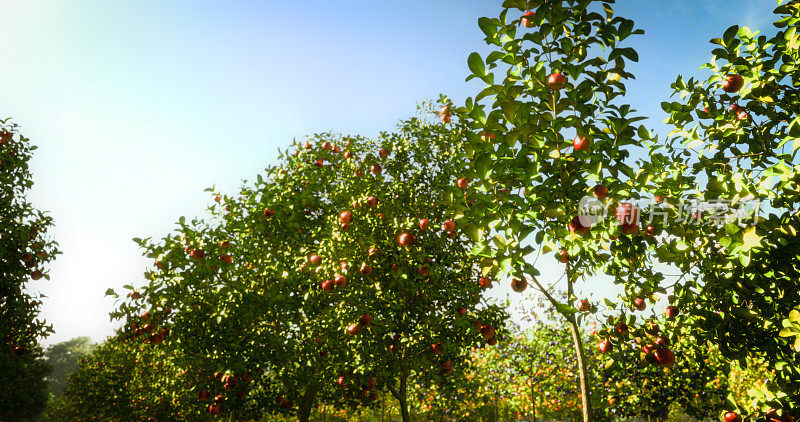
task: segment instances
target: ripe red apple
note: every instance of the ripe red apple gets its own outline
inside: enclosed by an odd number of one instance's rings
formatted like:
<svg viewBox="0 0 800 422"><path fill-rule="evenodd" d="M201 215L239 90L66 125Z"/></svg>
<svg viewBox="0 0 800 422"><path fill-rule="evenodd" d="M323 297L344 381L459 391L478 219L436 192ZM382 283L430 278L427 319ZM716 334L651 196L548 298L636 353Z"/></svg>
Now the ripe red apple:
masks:
<svg viewBox="0 0 800 422"><path fill-rule="evenodd" d="M675 358L674 353L670 349L666 348L660 348L655 350L654 355L655 362L659 367L669 368L673 366L675 362Z"/></svg>
<svg viewBox="0 0 800 422"><path fill-rule="evenodd" d="M624 335L628 334L629 330L629 328L626 323L622 322L619 322L615 327L615 331L620 335Z"/></svg>
<svg viewBox="0 0 800 422"><path fill-rule="evenodd" d="M374 208L378 204L378 200L376 197L372 196L371 196L367 198L367 203L369 206Z"/></svg>
<svg viewBox="0 0 800 422"><path fill-rule="evenodd" d="M220 258L223 262L227 264L231 264L232 262L232 258L230 255L226 254L222 254L220 257Z"/></svg>
<svg viewBox="0 0 800 422"><path fill-rule="evenodd" d="M659 195L657 196L655 196L654 199L656 202L657 203L659 203L663 201L663 196Z"/></svg>
<svg viewBox="0 0 800 422"><path fill-rule="evenodd" d="M340 214L340 221L343 223L348 224L352 222L352 213L348 211L345 211Z"/></svg>
<svg viewBox="0 0 800 422"><path fill-rule="evenodd" d="M591 305L589 301L585 299L581 300L580 300L578 308L578 310L582 312L586 312L590 310L591 309Z"/></svg>
<svg viewBox="0 0 800 422"><path fill-rule="evenodd" d="M365 276L366 276L370 275L372 271L372 267L371 266L367 264L363 264L360 269L361 274Z"/></svg>
<svg viewBox="0 0 800 422"><path fill-rule="evenodd" d="M435 354L441 354L443 350L442 344L440 343L436 343L431 346L431 351Z"/></svg>
<svg viewBox="0 0 800 422"><path fill-rule="evenodd" d="M342 275L336 275L334 279L335 285L340 287L346 285L347 281L346 277Z"/></svg>
<svg viewBox="0 0 800 422"><path fill-rule="evenodd" d="M490 278L486 277L480 277L478 281L479 281L479 285L484 289L487 289L492 287L492 283Z"/></svg>
<svg viewBox="0 0 800 422"><path fill-rule="evenodd" d="M385 158L389 155L389 151L387 149L383 148L382 147L379 151L379 155L381 158Z"/></svg>
<svg viewBox="0 0 800 422"><path fill-rule="evenodd" d="M348 159L353 158L353 153L350 151L345 151L343 155L345 159Z"/></svg>
<svg viewBox="0 0 800 422"><path fill-rule="evenodd" d="M355 323L348 326L347 329L348 334L352 335L354 336L358 334L360 330L360 325Z"/></svg>
<svg viewBox="0 0 800 422"><path fill-rule="evenodd" d="M447 237L451 239L455 239L457 236L458 235L457 232L453 231L449 231L447 232L446 233Z"/></svg>
<svg viewBox="0 0 800 422"><path fill-rule="evenodd" d="M723 415L724 422L742 422L742 417L738 414L734 412L728 412Z"/></svg>
<svg viewBox="0 0 800 422"><path fill-rule="evenodd" d="M350 224L346 223L341 223L340 226L340 230L345 231L349 230L350 226Z"/></svg>
<svg viewBox="0 0 800 422"><path fill-rule="evenodd" d="M565 264L568 263L570 257L568 252L564 250L561 250L558 255L558 258L560 262Z"/></svg>
<svg viewBox="0 0 800 422"><path fill-rule="evenodd" d="M610 340L607 339L602 341L598 344L598 349L600 353L604 353L602 354L608 353L613 350L613 345L610 341Z"/></svg>
<svg viewBox="0 0 800 422"><path fill-rule="evenodd" d="M309 257L309 261L311 265L317 266L321 264L322 260L320 256L315 254Z"/></svg>
<svg viewBox="0 0 800 422"><path fill-rule="evenodd" d="M275 211L276 210L267 208L267 209L264 210L264 214L267 218L271 218L275 215Z"/></svg>
<svg viewBox="0 0 800 422"><path fill-rule="evenodd" d="M783 414L779 416L776 409L769 409L765 416L768 422L793 422L793 418L791 414L789 414L788 410L784 409Z"/></svg>
<svg viewBox="0 0 800 422"><path fill-rule="evenodd" d="M217 403L216 403L209 405L209 410L210 414L216 416L220 414L221 412L221 404Z"/></svg>
<svg viewBox="0 0 800 422"><path fill-rule="evenodd" d="M229 241L222 241L220 244L221 249L226 249L230 247L230 245Z"/></svg>
<svg viewBox="0 0 800 422"><path fill-rule="evenodd" d="M419 220L419 226L421 231L425 232L428 230L430 223L431 222L427 219L423 219L425 218Z"/></svg>
<svg viewBox="0 0 800 422"><path fill-rule="evenodd" d="M679 309L678 307L673 305L670 305L666 307L665 314L667 319L672 319L676 318L679 313Z"/></svg>
<svg viewBox="0 0 800 422"><path fill-rule="evenodd" d="M521 277L517 279L516 278L512 280L511 286L514 291L518 293L522 293L526 289L528 285L527 281L525 277Z"/></svg>
<svg viewBox="0 0 800 422"><path fill-rule="evenodd" d="M380 166L381 165L375 164L370 167L371 174L372 173L375 175L377 175L381 174L382 171L382 167Z"/></svg>
<svg viewBox="0 0 800 422"><path fill-rule="evenodd" d="M609 192L608 188L602 185L596 185L593 190L594 196L601 200L606 198Z"/></svg>
<svg viewBox="0 0 800 422"><path fill-rule="evenodd" d="M43 277L43 273L42 272L38 270L35 270L31 272L31 278L34 280L39 280Z"/></svg>
<svg viewBox="0 0 800 422"><path fill-rule="evenodd" d="M637 233L639 231L639 227L638 224L621 224L620 227L623 234L629 235Z"/></svg>
<svg viewBox="0 0 800 422"><path fill-rule="evenodd" d="M326 292L330 292L334 291L336 285L334 281L332 280L325 280L320 283L322 289Z"/></svg>
<svg viewBox="0 0 800 422"><path fill-rule="evenodd" d="M532 28L536 25L535 24L533 20L535 17L535 13L531 11L527 11L522 15L521 22L520 20L521 25L527 28Z"/></svg>
<svg viewBox="0 0 800 422"><path fill-rule="evenodd" d="M742 76L738 74L727 74L722 83L722 89L726 92L731 93L735 93L739 91L742 87L744 83L744 80Z"/></svg>
<svg viewBox="0 0 800 422"><path fill-rule="evenodd" d="M450 220L446 220L443 224L442 226L444 231L454 231L456 228L456 224L454 221Z"/></svg>
<svg viewBox="0 0 800 422"><path fill-rule="evenodd" d="M398 241L401 246L409 247L414 245L415 241L415 237L412 235L407 233L403 233L398 237Z"/></svg>
<svg viewBox="0 0 800 422"><path fill-rule="evenodd" d="M573 141L573 146L575 150L587 150L588 152L589 143L589 139L585 136L576 135L576 136Z"/></svg>
<svg viewBox="0 0 800 422"><path fill-rule="evenodd" d="M590 230L590 223L587 217L580 216L576 216L569 222L569 230L577 235L582 236L587 234Z"/></svg>
<svg viewBox="0 0 800 422"><path fill-rule="evenodd" d="M373 318L370 314L365 314L361 316L359 320L359 324L364 327L368 327L368 326L372 325Z"/></svg>
<svg viewBox="0 0 800 422"><path fill-rule="evenodd" d="M482 325L480 329L480 334L487 340L494 337L496 333L495 332L495 328L491 325Z"/></svg>
<svg viewBox="0 0 800 422"><path fill-rule="evenodd" d="M637 298L633 301L633 305L636 310L640 311L644 311L646 308L646 303L643 299L639 298Z"/></svg>
<svg viewBox="0 0 800 422"><path fill-rule="evenodd" d="M378 253L379 252L377 248L375 247L370 247L368 250L368 256L372 256Z"/></svg>
<svg viewBox="0 0 800 422"><path fill-rule="evenodd" d="M467 179L465 178L460 178L457 182L457 186L461 189L466 189L469 185L469 183Z"/></svg>
<svg viewBox="0 0 800 422"><path fill-rule="evenodd" d="M562 89L567 82L568 81L566 76L558 72L550 74L547 80L548 87L552 90L558 90Z"/></svg>

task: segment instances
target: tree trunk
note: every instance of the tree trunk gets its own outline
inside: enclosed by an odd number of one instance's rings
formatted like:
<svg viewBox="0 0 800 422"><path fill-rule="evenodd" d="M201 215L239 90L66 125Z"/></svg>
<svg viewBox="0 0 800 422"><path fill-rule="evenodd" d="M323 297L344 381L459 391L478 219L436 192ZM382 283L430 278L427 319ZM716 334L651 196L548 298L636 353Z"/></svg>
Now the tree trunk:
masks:
<svg viewBox="0 0 800 422"><path fill-rule="evenodd" d="M535 385L532 379L531 382L531 395L533 415L533 422L537 421L536 420L536 404Z"/></svg>
<svg viewBox="0 0 800 422"><path fill-rule="evenodd" d="M407 377L408 375L406 365L407 346L403 346L401 360L400 383L398 391L392 388L391 391L399 403L402 420L404 422L410 422L410 417L408 409L407 396Z"/></svg>
<svg viewBox="0 0 800 422"><path fill-rule="evenodd" d="M569 315L568 320L572 334L579 372L579 380L581 391L581 397L583 418L583 422L591 422L589 396L589 388L584 351L581 335L576 319L574 315Z"/></svg>
<svg viewBox="0 0 800 422"><path fill-rule="evenodd" d="M316 387L309 385L306 389L305 393L300 402L298 411L297 416L299 422L308 422L310 416L311 410L315 401L317 391Z"/></svg>

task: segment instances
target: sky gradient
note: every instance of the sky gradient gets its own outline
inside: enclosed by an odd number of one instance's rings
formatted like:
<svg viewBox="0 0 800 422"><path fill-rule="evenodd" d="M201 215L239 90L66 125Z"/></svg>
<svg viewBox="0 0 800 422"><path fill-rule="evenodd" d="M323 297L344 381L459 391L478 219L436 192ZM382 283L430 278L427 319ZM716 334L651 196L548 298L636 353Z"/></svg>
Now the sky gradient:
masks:
<svg viewBox="0 0 800 422"><path fill-rule="evenodd" d="M107 2L96 0L0 0L2 55L0 59L0 116L10 116L39 148L31 164L36 184L30 198L39 209L49 210L57 223L52 233L64 252L51 267L51 280L29 284L46 295L42 314L56 329L45 345L88 334L97 342L113 332L107 313L115 306L104 290L131 283L140 285L147 262L131 239L135 237L160 237L172 230L179 216L200 216L211 198L202 190L213 185L228 193L275 161L278 149L307 134L327 130L371 136L394 127L397 121L415 114L416 103L445 93L459 103L482 87L463 81L468 74L466 59L471 51L487 52L476 19L500 13L500 0L388 1L168 1ZM629 83L627 102L651 119L643 122L663 136L665 114L658 105L670 95L669 85L679 75L704 75L697 68L711 57L709 39L717 37L730 25L737 24L770 33L775 0L618 0L616 14L632 19L647 32L628 43L639 51L640 61L627 69L638 77ZM511 290L505 282L492 293L502 298Z"/></svg>

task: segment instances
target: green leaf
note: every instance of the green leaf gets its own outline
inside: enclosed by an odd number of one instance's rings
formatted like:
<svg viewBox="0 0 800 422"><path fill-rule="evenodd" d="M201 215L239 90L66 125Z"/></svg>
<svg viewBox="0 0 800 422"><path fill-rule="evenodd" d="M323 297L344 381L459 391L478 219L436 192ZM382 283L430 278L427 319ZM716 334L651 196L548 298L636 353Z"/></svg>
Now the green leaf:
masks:
<svg viewBox="0 0 800 422"><path fill-rule="evenodd" d="M468 60L468 67L476 76L481 77L485 76L486 74L485 66L483 60L479 54L474 52L469 55Z"/></svg>

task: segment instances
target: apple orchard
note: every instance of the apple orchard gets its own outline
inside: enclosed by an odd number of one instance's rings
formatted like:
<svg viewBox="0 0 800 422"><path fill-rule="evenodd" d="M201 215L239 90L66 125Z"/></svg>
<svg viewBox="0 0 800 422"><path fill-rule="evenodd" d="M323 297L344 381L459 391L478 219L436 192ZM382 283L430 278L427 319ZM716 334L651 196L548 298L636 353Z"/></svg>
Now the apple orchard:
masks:
<svg viewBox="0 0 800 422"><path fill-rule="evenodd" d="M798 96L800 89L800 0L778 2L773 18L776 34L769 37L735 25L711 41L712 60L702 65L706 80L676 76L673 96L662 103L671 132L658 137L626 101L627 65L639 58L629 39L645 36L632 20L614 15L612 0L505 0L496 16L477 20L489 52L465 58L474 95L458 105L446 96L421 104L416 115L374 138L326 132L295 141L275 162L231 194L209 189L209 207L200 218L179 217L175 230L158 239L134 239L151 265L145 272L146 283L106 293L118 299L111 317L121 328L83 360L61 396L47 403L40 339L50 332L37 317L39 300L24 284L47 276L44 265L58 254L56 243L45 234L54 221L24 200L32 178L26 164L34 148L11 121L0 121L0 177L3 183L0 264L4 348L0 377L15 388L0 393L0 420L32 420L37 414L55 421L360 420L611 420L625 418L790 422L800 415L800 184ZM500 282L527 296L519 310L489 298L485 291ZM590 299L597 280L611 280L622 292L616 297ZM545 260L560 266L555 276L540 271Z"/></svg>

